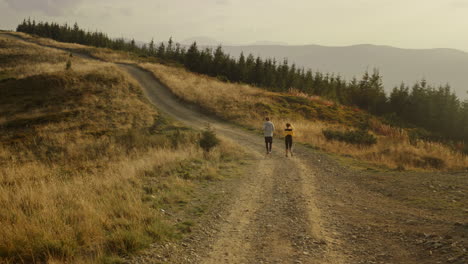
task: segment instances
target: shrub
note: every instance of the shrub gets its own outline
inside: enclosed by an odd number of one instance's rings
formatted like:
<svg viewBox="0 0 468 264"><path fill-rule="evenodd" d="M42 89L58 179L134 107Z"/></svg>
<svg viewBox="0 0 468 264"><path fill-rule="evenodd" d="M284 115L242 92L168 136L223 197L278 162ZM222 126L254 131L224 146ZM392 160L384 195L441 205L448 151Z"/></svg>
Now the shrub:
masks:
<svg viewBox="0 0 468 264"><path fill-rule="evenodd" d="M364 145L368 146L373 145L377 143L377 141L376 137L364 130L346 131L345 132L333 130L323 130L322 132L326 139L329 140L335 140L358 145Z"/></svg>
<svg viewBox="0 0 468 264"><path fill-rule="evenodd" d="M68 70L70 70L72 65L71 60L69 59L66 64L66 65L65 69Z"/></svg>
<svg viewBox="0 0 468 264"><path fill-rule="evenodd" d="M72 61L73 55L74 54L70 53L67 60L65 68L65 70L71 70L72 65Z"/></svg>
<svg viewBox="0 0 468 264"><path fill-rule="evenodd" d="M168 143L168 139L164 135L160 134L152 134L144 129L129 129L129 130L118 133L115 138L116 142L120 145L123 146L126 151L129 151L137 149L140 150L146 150L151 147L161 147Z"/></svg>
<svg viewBox="0 0 468 264"><path fill-rule="evenodd" d="M229 82L229 80L226 76L222 75L219 75L215 77L217 78L217 79L222 82Z"/></svg>
<svg viewBox="0 0 468 264"><path fill-rule="evenodd" d="M425 141L436 142L443 142L443 137L435 133L430 132L424 129L418 128L415 129L411 129L409 132L409 139L411 145L416 146L419 140Z"/></svg>
<svg viewBox="0 0 468 264"><path fill-rule="evenodd" d="M274 111L270 104L268 104L261 102L257 102L256 104L255 102L254 108L256 112L261 114L263 115L272 114Z"/></svg>
<svg viewBox="0 0 468 264"><path fill-rule="evenodd" d="M301 114L308 119L312 119L316 117L317 115L317 114L316 110L309 106L303 105L299 106L298 106L296 111Z"/></svg>
<svg viewBox="0 0 468 264"><path fill-rule="evenodd" d="M213 148L218 145L219 145L220 142L212 128L208 125L206 129L202 132L201 137L199 143L200 147L206 152L208 152Z"/></svg>
<svg viewBox="0 0 468 264"><path fill-rule="evenodd" d="M416 164L418 167L427 168L442 169L445 167L445 163L444 160L441 159L436 157L428 156L423 156L420 161L417 161Z"/></svg>

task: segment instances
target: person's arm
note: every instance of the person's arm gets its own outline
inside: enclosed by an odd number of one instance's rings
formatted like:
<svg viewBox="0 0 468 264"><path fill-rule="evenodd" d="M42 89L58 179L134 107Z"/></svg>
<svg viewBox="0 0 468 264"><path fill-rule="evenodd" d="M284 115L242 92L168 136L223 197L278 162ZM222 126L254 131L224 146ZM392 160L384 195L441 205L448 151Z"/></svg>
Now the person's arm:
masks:
<svg viewBox="0 0 468 264"><path fill-rule="evenodd" d="M273 123L272 124L272 131L274 132L275 131L275 127Z"/></svg>

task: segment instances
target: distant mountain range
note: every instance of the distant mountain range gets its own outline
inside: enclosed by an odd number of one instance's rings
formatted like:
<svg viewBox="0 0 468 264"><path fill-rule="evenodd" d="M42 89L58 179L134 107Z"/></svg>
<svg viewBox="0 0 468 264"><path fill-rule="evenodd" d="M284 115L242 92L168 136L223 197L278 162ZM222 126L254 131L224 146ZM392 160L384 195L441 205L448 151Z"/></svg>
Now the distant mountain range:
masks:
<svg viewBox="0 0 468 264"><path fill-rule="evenodd" d="M398 86L403 82L411 86L424 78L429 84L439 86L448 83L460 98L468 100L468 53L459 50L451 49L404 49L387 46L371 45L367 44L350 46L336 47L313 45L296 46L267 42L260 42L249 45L223 45L223 50L233 56L238 57L242 51L246 55L250 53L263 58L275 58L280 63L286 57L290 64L294 63L299 67L309 68L315 71L326 72L338 74L348 80L355 76L359 79L367 69L372 72L374 68L378 69L383 77L384 86L387 91L391 91L392 87ZM189 44L195 41L201 46L218 46L220 42L207 38L194 38L183 42L183 44Z"/></svg>
<svg viewBox="0 0 468 264"><path fill-rule="evenodd" d="M206 37L192 37L181 42L181 44L186 45L190 45L194 43L196 41L197 45L204 46L216 46L220 45L225 46L225 45L230 46L235 46L237 45L227 42L219 41L212 38ZM264 40L266 41L257 41L249 44L247 44L251 46L266 45L289 45L285 42L268 41Z"/></svg>
<svg viewBox="0 0 468 264"><path fill-rule="evenodd" d="M181 42L181 44L186 45L190 45L194 43L195 42L198 44L196 45L209 46L216 46L222 44L230 44L228 43L224 43L220 41L218 41L212 38L206 37L191 37L193 38L186 39Z"/></svg>

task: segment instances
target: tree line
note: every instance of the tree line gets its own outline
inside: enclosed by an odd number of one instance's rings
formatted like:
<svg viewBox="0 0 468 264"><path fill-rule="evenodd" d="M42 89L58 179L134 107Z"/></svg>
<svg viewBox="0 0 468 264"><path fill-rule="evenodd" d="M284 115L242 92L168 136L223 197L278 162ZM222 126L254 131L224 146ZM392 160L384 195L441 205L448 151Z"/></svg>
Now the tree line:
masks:
<svg viewBox="0 0 468 264"><path fill-rule="evenodd" d="M75 43L132 52L142 56L154 57L167 62L175 62L184 66L191 71L216 77L223 81L238 82L254 85L271 91L286 92L292 88L311 95L317 95L344 105L355 106L374 114L385 117L390 121L401 126L415 125L430 131L440 139L460 140L468 141L468 101L461 102L448 85L436 87L427 84L425 80L418 82L411 87L403 83L399 87L395 87L389 95L385 93L381 74L376 70L370 73L366 71L360 79L354 78L348 82L338 75L318 72L298 67L294 63L290 64L286 58L280 62L270 58L265 59L241 53L238 58L233 57L223 51L221 46L214 48L203 48L198 46L196 42L187 47L173 42L172 38L167 42L155 43L153 39L148 44L137 45L135 40L126 40L122 38L111 38L103 32L82 30L76 23L73 25L31 21L26 19L17 27L17 31L33 34L63 42Z"/></svg>

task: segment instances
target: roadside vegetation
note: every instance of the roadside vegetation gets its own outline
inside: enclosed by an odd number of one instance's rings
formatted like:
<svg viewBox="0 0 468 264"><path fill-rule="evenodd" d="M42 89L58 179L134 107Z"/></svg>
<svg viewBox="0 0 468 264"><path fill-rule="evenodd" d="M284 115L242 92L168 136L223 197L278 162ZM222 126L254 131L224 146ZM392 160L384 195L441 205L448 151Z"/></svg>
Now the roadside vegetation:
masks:
<svg viewBox="0 0 468 264"><path fill-rule="evenodd" d="M138 84L112 64L81 59L68 53L0 37L0 155L0 263L76 263L117 262L119 256L133 253L156 241L164 241L176 238L184 232L176 221L164 213L186 203L191 197L193 189L200 183L221 178L223 173L219 167L235 166L240 150L233 144L223 140L216 146L210 146L210 153L205 153L198 144L200 134L179 125L160 115L145 98Z"/></svg>

